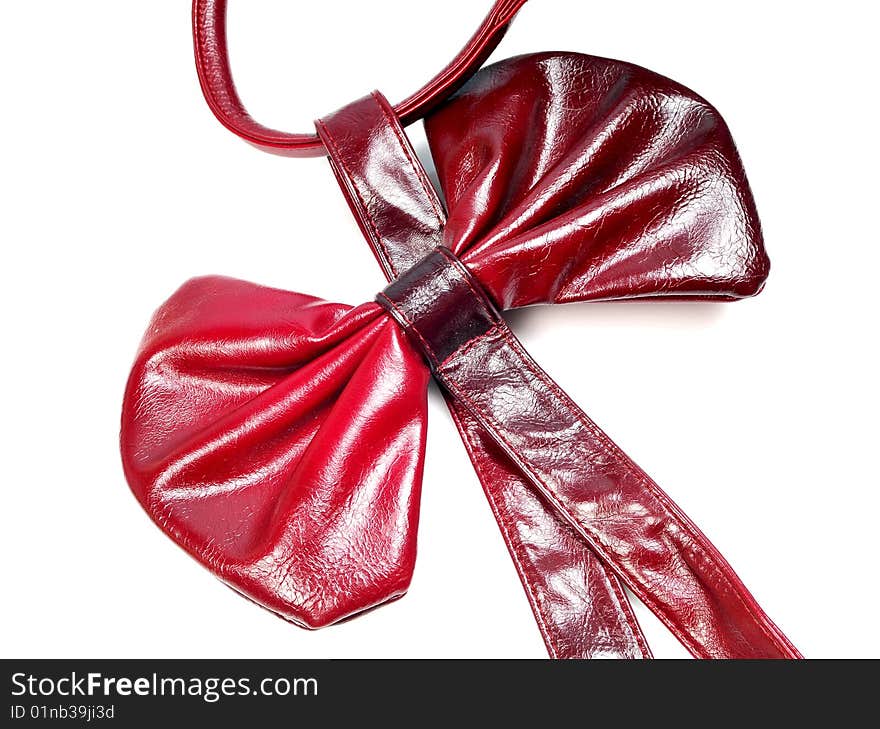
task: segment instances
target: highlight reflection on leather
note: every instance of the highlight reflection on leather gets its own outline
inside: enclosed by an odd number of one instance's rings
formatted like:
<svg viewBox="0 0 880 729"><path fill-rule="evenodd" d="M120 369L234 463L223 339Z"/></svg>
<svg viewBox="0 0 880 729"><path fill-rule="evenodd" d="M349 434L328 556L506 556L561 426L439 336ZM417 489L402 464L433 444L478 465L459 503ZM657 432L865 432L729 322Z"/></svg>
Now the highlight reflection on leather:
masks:
<svg viewBox="0 0 880 729"><path fill-rule="evenodd" d="M444 211L385 100L376 93L320 121L317 126L349 203L392 284L379 301L354 308L217 276L186 283L154 316L135 364L125 396L121 437L124 466L132 489L152 518L191 554L235 589L286 618L310 628L326 625L404 594L413 571L426 424L427 359L439 379L508 545L552 656L650 656L620 583L628 584L697 657L797 657L798 653L760 608L721 556L680 510L535 366L494 310L532 304L641 297L738 298L758 293L769 271L754 204L727 127L713 108L689 90L633 65L575 54L521 56L484 69L425 121L446 204ZM462 312L465 282L486 313L457 319L461 328L443 327ZM442 262L423 263L437 243L448 248L451 269L431 278Z"/></svg>
<svg viewBox="0 0 880 729"><path fill-rule="evenodd" d="M762 287L769 269L754 203L729 131L717 111L693 92L651 72L629 64L570 53L547 53L511 59L483 70L450 102L426 120L427 135L449 211L442 243L463 259L502 309L543 303L669 295L732 298L754 295Z"/></svg>
<svg viewBox="0 0 880 729"><path fill-rule="evenodd" d="M269 128L257 122L249 115L237 93L232 78L226 45L226 18L227 0L193 0L192 9L193 40L199 79L206 102L220 122L234 133L262 150L285 156L302 157L321 155L325 152L321 142L315 134L293 134ZM427 111L450 94L482 65L500 41L514 17L527 0L496 0L483 22L455 59L420 89L395 106L395 114L407 124L422 118Z"/></svg>
<svg viewBox="0 0 880 729"><path fill-rule="evenodd" d="M304 626L319 627L405 593L412 572L425 437L427 370L397 327L375 303L353 308L226 278L212 277L190 280L156 313L134 368L126 395L122 437L125 472L138 498L158 524L219 577L255 601Z"/></svg>

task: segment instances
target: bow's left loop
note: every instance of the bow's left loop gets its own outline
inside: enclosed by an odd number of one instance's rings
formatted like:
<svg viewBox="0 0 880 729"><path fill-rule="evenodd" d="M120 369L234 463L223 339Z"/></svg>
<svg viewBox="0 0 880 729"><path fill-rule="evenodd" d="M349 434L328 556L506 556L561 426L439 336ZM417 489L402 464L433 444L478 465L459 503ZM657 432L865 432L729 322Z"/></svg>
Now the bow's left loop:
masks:
<svg viewBox="0 0 880 729"><path fill-rule="evenodd" d="M394 322L374 303L355 308L222 277L206 277L187 282L155 313L129 380L122 417L121 442L125 472L136 496L153 519L187 551L235 589L287 619L307 627L321 627L404 594L413 571L425 442L427 368Z"/></svg>

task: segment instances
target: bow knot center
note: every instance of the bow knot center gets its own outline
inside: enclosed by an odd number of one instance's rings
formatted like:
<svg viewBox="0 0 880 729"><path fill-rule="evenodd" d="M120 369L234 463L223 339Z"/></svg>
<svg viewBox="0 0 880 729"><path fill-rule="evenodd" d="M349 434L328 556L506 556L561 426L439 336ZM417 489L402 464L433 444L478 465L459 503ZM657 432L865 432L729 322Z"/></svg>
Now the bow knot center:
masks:
<svg viewBox="0 0 880 729"><path fill-rule="evenodd" d="M480 284L461 261L447 248L438 246L393 281L376 297L376 301L385 308L406 332L434 369L463 346L493 329L500 320L500 316Z"/></svg>

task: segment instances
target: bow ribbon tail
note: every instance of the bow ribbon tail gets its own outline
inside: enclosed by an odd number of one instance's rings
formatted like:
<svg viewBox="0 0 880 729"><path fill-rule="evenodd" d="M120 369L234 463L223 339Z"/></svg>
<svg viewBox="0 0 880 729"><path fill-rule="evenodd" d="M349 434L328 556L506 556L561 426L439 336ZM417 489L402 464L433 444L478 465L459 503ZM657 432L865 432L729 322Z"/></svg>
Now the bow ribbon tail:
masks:
<svg viewBox="0 0 880 729"><path fill-rule="evenodd" d="M461 404L447 396L447 402L516 567L550 656L565 658L614 657L650 657L650 651L617 577L613 575L576 533L531 486L530 482ZM388 280L395 279L441 243L446 214L388 102L377 91L316 122L318 133L330 154L330 163L351 210Z"/></svg>
<svg viewBox="0 0 880 729"><path fill-rule="evenodd" d="M652 658L651 653L618 577L609 570L569 524L558 517L547 501L538 494L517 466L497 444L463 404L444 391L446 401L483 488L525 590L549 654L555 658Z"/></svg>
<svg viewBox="0 0 880 729"><path fill-rule="evenodd" d="M435 376L504 452L590 549L662 620L694 656L708 658L795 658L801 655L761 609L729 565L697 527L648 476L617 447L527 354L500 317L494 316L487 329L441 361L432 363Z"/></svg>
<svg viewBox="0 0 880 729"><path fill-rule="evenodd" d="M706 658L794 658L800 654L768 618L721 555L671 499L612 442L525 352L467 267L445 247L438 247L388 286L376 299L398 322L427 359L436 379L490 436L553 509L622 581L664 622L694 656Z"/></svg>

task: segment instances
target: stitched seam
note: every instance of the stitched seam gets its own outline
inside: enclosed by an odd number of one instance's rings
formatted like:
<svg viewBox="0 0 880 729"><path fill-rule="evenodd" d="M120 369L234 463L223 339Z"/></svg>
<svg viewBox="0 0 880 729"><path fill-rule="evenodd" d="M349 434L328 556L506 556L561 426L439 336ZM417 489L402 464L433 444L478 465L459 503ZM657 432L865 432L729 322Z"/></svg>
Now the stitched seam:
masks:
<svg viewBox="0 0 880 729"><path fill-rule="evenodd" d="M555 641L562 642L558 631L552 631L538 598L538 588L533 584L531 576L506 525L498 515L498 507L488 488L483 489L503 536L530 601L546 646L552 658L558 658L558 652ZM386 302L401 318L406 324L406 329L416 335L435 364L438 359L429 344L398 305L383 292L376 296ZM484 472L475 457L460 420L451 406L449 410L462 434L465 447L471 457L471 461L479 478ZM471 340L461 351L472 348L476 340Z"/></svg>
<svg viewBox="0 0 880 729"><path fill-rule="evenodd" d="M516 454L517 450L501 432L501 426L493 416L478 406L457 384L454 380L445 375L441 375L444 383L451 392L466 403L490 423L497 430L493 435L497 438L510 450ZM531 472L527 476L543 488L544 492L550 497L551 503L571 520L574 524L578 524L577 520L565 506L553 495L553 491L539 475ZM665 623L672 633L695 652L705 656L691 640L674 624L661 613L658 617ZM609 564L614 565L614 560L610 558L609 548L594 534L588 542ZM637 585L631 584L632 590L647 603L652 604L646 592Z"/></svg>
<svg viewBox="0 0 880 729"><path fill-rule="evenodd" d="M561 644L565 642L564 637L555 622L544 625L546 617L537 598L537 594L544 591L531 583L533 570L521 561L522 543L511 538L509 529L499 516L500 510L494 497L484 482L485 471L478 461L459 416L455 411L454 407L450 406L449 410L461 434L464 445L469 454L473 466L477 473L487 499L494 514L528 595L552 658L558 658L558 650L551 643L550 631ZM640 628L630 607L628 600L623 593L615 575L606 575L606 581L618 603L625 627L641 652L641 657L649 657L651 654ZM591 559L599 559L595 555L591 555Z"/></svg>
<svg viewBox="0 0 880 729"><path fill-rule="evenodd" d="M380 292L377 296L386 302L401 318L405 324L406 331L412 333L418 338L426 352L430 357L433 364L439 360L428 342L414 325L412 321L398 305L384 293Z"/></svg>
<svg viewBox="0 0 880 729"><path fill-rule="evenodd" d="M467 277L463 277L466 282L479 301L480 305L492 323L486 331L461 345L442 360L436 354L428 342L415 325L411 318L391 299L383 292L377 295L377 298L381 297L400 317L405 323L406 329L414 334L421 342L435 367L439 367L446 363L454 356L459 355L463 356L483 339L499 330L499 322L481 298L478 291ZM446 257L452 256L451 260L457 260L451 253L442 247L436 248Z"/></svg>
<svg viewBox="0 0 880 729"><path fill-rule="evenodd" d="M472 279L472 275L465 265L447 248L443 246L438 246L436 250L442 255L455 265L457 269L464 269L463 271L459 270L462 278L468 286L474 295L483 311L490 320L497 321L497 316L491 311L486 302L485 298L486 294L475 283Z"/></svg>
<svg viewBox="0 0 880 729"><path fill-rule="evenodd" d="M614 460L621 461L629 475L637 480L638 484L648 490L675 521L682 526L692 541L691 545L710 566L721 581L732 593L740 604L752 618L761 632L778 648L783 648L738 590L733 580L720 565L712 552L703 545L694 527L684 515L678 516L668 496L639 468L594 424L589 421L579 409L566 408L593 434L605 454ZM513 337L510 331L501 329L501 334L511 347L518 351L526 365L563 403L569 399L557 384L551 380L547 374L541 371Z"/></svg>
<svg viewBox="0 0 880 729"><path fill-rule="evenodd" d="M554 640L562 642L560 633L554 623L549 623L538 597L540 590L532 581L531 569L527 567L519 552L520 548L514 541L506 525L499 516L500 511L494 498L484 483L483 478L485 472L479 463L461 421L452 404L450 404L449 410L460 432L464 444L495 518L526 591L545 643L553 659L558 658L558 651Z"/></svg>
<svg viewBox="0 0 880 729"><path fill-rule="evenodd" d="M695 549L711 567L722 582L733 594L749 615L754 619L762 633L776 645L775 640L740 594L730 578L715 560L713 555L701 544L701 540L686 519L679 518L671 506L668 496L616 446L606 436L596 425L587 421L583 414L574 409L573 414L594 436L605 454L614 460L621 461L627 473L651 493L675 521L682 526L692 541L691 547ZM557 384L541 371L525 352L519 347L509 331L502 331L502 335L509 344L526 356L523 359L530 371L546 385L564 402L567 398Z"/></svg>
<svg viewBox="0 0 880 729"><path fill-rule="evenodd" d="M619 448L612 450L606 436L575 409L572 414L594 437L603 454L623 465L625 474L633 478L655 498L668 516L681 526L690 538L690 546L710 568L710 573L720 578L721 586L727 588L755 623L759 631L775 646L783 652L788 651L770 632L736 588L733 582L717 563L711 553L704 548L688 521L677 516L662 492ZM457 382L440 370L455 356L463 357L480 342L496 334L505 340L520 356L529 371L565 404L567 398L557 384L541 371L521 347L507 328L494 324L488 331L466 343L436 366L437 375L453 389L456 395L472 406L497 428L496 436L513 452L519 452L502 433L503 426L488 412L462 391ZM687 635L661 611L658 616L676 636L696 654L708 656L707 652ZM655 604L646 591L627 580L634 591L648 604ZM614 563L609 554L609 548L594 533L592 538L600 547L607 562ZM554 497L553 501L575 524L579 524L573 513ZM436 357L419 332L410 325L410 329L423 342L436 363ZM531 474L551 495L553 491L539 475ZM403 316L405 321L410 322L392 302L392 306Z"/></svg>
<svg viewBox="0 0 880 729"><path fill-rule="evenodd" d="M677 524L683 527L691 542L691 548L701 556L724 586L728 588L738 602L755 622L759 630L772 644L786 652L788 648L764 624L764 618L759 618L754 609L740 592L733 579L719 563L713 551L704 547L689 520L680 518L669 502L669 497L639 468L594 425L574 409L575 418L593 435L601 449L606 455L624 466L625 473L632 477L654 497ZM348 177L350 188L355 195L373 234L392 272L399 275L379 232L378 227L335 142L323 122L319 123L336 159ZM438 220L442 223L436 203L416 165L399 129L385 107L374 91L373 95L401 144L402 150L427 195ZM519 350L509 332L494 325L487 331L444 359L443 365L455 354L463 355L477 343L497 330L507 343ZM391 299L383 295L383 299L408 323L407 330L413 332L436 363L437 358L427 341ZM560 388L544 373L538 370L526 355L524 360L528 369L558 397L565 401ZM481 307L490 319L494 318L467 275L463 277L468 286L477 297ZM477 410L500 428L500 424L478 407ZM513 447L501 433L496 433L507 446L515 451ZM476 403L455 388L463 398L476 408ZM569 517L575 518L568 509L559 504ZM440 247L441 254L452 260L447 252ZM547 485L541 478L534 476L548 489ZM451 379L444 375L443 379L455 384ZM680 634L669 626L681 638Z"/></svg>
<svg viewBox="0 0 880 729"><path fill-rule="evenodd" d="M436 193L430 185L421 166L416 164L413 154L400 126L398 118L390 113L379 94L375 90L371 94L377 103L397 138L405 155L429 201L439 223L443 225L443 215L436 197Z"/></svg>
<svg viewBox="0 0 880 729"><path fill-rule="evenodd" d="M543 611L543 607L539 599L539 589L532 584L531 579L522 563L519 551L522 547L514 542L507 526L498 514L498 507L494 498L490 493L488 489L484 488L484 492L495 515L496 521L502 532L505 540L510 547L510 552L518 571L522 576L521 581L525 586L534 607L534 613L538 619L539 624L545 634L545 641L552 658L558 658L558 650L556 646L556 641L562 643L563 641L555 625L553 630L554 636L552 640L550 636L550 623L547 623ZM479 478L480 469L472 459Z"/></svg>
<svg viewBox="0 0 880 729"><path fill-rule="evenodd" d="M783 647L761 622L735 588L732 582L702 547L686 520L677 518L673 510L657 493L660 488L651 483L646 474L639 475L632 467L632 462L621 452L613 453L606 444L607 438L596 426L586 422L582 414L575 413L576 418L595 436L602 451L612 459L621 460L629 475L636 478L639 484L646 488L688 533L697 549L736 598L756 623L760 632L778 648ZM529 370L559 397L562 391L546 374L536 370L536 366L522 349L518 347L510 332L498 329L500 336L519 353ZM447 373L437 372L438 376L459 396L500 431L502 427L492 414L476 404ZM688 636L661 611L657 615L680 640L697 654L709 656L704 650ZM553 491L537 473L530 475L547 490L554 504L576 524L580 524L569 509L553 495ZM609 548L593 533L592 538L606 562L614 565L615 561L609 557ZM648 604L655 604L648 593L630 580L625 580L635 592ZM519 452L501 431L496 436L514 453ZM470 345L488 336L488 332Z"/></svg>
<svg viewBox="0 0 880 729"><path fill-rule="evenodd" d="M379 232L378 226L368 208L364 198L355 182L351 171L345 162L344 158L324 122L320 121L315 122L323 133L324 140L332 153L334 159L339 165L346 176L346 185L355 195L363 215L367 222L374 236L374 241L380 248L384 258L395 278L399 275L393 260L390 255Z"/></svg>
<svg viewBox="0 0 880 729"><path fill-rule="evenodd" d="M621 588L617 577L613 574L605 574L606 581L611 590L618 602L618 606L623 617L625 624L629 630L632 637L641 653L642 658L650 657L651 653L641 629L633 612L629 601L625 594ZM599 559L596 555L590 555L594 559Z"/></svg>
<svg viewBox="0 0 880 729"><path fill-rule="evenodd" d="M562 643L560 634L550 629L547 618L544 614L538 596L538 589L534 584L515 543L507 527L499 517L497 504L488 489L484 487L483 489L502 534L533 608L541 632L551 657L558 658L558 652L554 639ZM411 320L392 299L383 293L376 295L385 302L401 317L408 331L412 332L420 341L434 363L438 362L437 358L427 341L413 325ZM471 446L464 433L460 420L451 406L449 410L462 434L465 447L471 457L471 461L479 477L484 472L474 457ZM460 351L463 353L473 347L478 340L485 337L489 332L467 343ZM493 326L491 331L497 328Z"/></svg>
<svg viewBox="0 0 880 729"><path fill-rule="evenodd" d="M449 354L443 361L439 363L438 368L444 367L455 356L465 357L470 350L483 340L500 331L498 324L493 324L493 326L485 332L462 345L459 349Z"/></svg>

